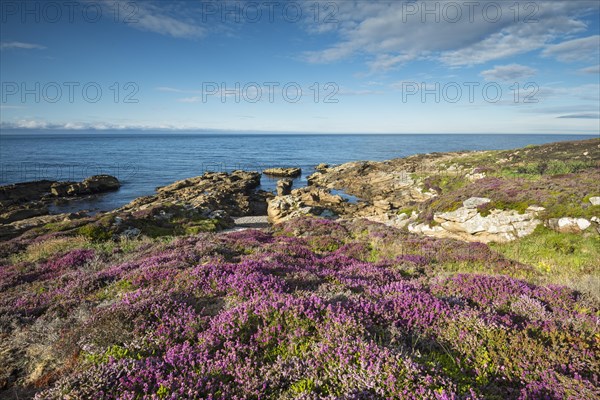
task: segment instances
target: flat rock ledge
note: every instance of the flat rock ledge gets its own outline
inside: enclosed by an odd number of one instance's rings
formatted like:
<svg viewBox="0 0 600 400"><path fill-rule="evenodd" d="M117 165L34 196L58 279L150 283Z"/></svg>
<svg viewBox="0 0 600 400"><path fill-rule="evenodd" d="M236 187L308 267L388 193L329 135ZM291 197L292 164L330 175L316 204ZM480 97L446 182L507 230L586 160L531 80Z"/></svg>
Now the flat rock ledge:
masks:
<svg viewBox="0 0 600 400"><path fill-rule="evenodd" d="M263 170L263 174L271 176L292 178L297 177L301 175L301 168L293 167L289 168L271 168Z"/></svg>

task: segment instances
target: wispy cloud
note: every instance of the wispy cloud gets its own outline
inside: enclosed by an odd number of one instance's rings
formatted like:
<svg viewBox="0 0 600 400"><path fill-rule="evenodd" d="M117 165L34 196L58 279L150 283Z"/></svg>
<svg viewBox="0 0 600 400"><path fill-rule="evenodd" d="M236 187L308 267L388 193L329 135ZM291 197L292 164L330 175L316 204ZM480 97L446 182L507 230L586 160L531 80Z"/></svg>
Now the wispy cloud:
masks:
<svg viewBox="0 0 600 400"><path fill-rule="evenodd" d="M580 69L579 72L587 74L600 74L600 64L598 65L592 66Z"/></svg>
<svg viewBox="0 0 600 400"><path fill-rule="evenodd" d="M0 50L21 49L46 49L46 47L38 44L21 42L15 41L11 41L9 42L0 42Z"/></svg>
<svg viewBox="0 0 600 400"><path fill-rule="evenodd" d="M563 115L556 118L563 119L600 119L600 114L598 113L581 113L579 114L575 114Z"/></svg>
<svg viewBox="0 0 600 400"><path fill-rule="evenodd" d="M204 37L206 33L206 29L198 24L189 14L179 8L176 2L171 3L160 1L156 2L148 1L140 2L118 1L120 7L128 12L127 20L126 22L128 26L143 31L151 32L170 37L192 39ZM114 12L114 2L109 0L105 0L107 12Z"/></svg>
<svg viewBox="0 0 600 400"><path fill-rule="evenodd" d="M63 122L52 122L44 120L28 119L23 119L14 121L0 121L0 129L25 129L56 130L127 130L131 129L148 130L153 130L162 129L169 130L184 129L173 125L161 124L152 125L137 123L120 123L98 122L79 122L75 121Z"/></svg>
<svg viewBox="0 0 600 400"><path fill-rule="evenodd" d="M516 18L510 2L496 2L485 0L477 3L479 7L485 8L488 3L494 3L495 7L501 7L500 18L492 22L481 10L473 13L472 18L466 10L457 21L447 21L440 12L439 19L421 14L408 15L405 1L379 2L339 2L339 12L335 17L340 21L333 33L337 35L337 40L327 48L304 53L304 60L313 63L331 63L358 55L364 57L371 70L382 71L396 68L412 61L421 59L436 60L450 67L470 66L510 57L541 49L558 39L582 32L588 28L581 15L584 5L577 1L537 1L536 23L527 23L521 18ZM442 11L446 5L460 3L443 0L435 3ZM425 9L427 1L414 2L416 9ZM597 10L598 4L586 3L585 7Z"/></svg>
<svg viewBox="0 0 600 400"><path fill-rule="evenodd" d="M186 94L195 93L202 93L202 91L198 90L182 89L169 87L165 86L160 86L162 87L158 87L155 89L162 92L175 93L188 93Z"/></svg>
<svg viewBox="0 0 600 400"><path fill-rule="evenodd" d="M553 57L562 62L573 62L582 61L597 60L599 55L600 43L600 34L588 37L570 40L557 44L547 46L542 53L545 57Z"/></svg>
<svg viewBox="0 0 600 400"><path fill-rule="evenodd" d="M201 101L203 99L199 96L194 96L192 97L188 97L177 99L178 102L185 103L197 103Z"/></svg>
<svg viewBox="0 0 600 400"><path fill-rule="evenodd" d="M508 65L500 66L496 66L492 69L483 71L479 74L487 81L505 81L503 82L516 81L533 76L537 71L534 69L523 65L517 64L510 64Z"/></svg>

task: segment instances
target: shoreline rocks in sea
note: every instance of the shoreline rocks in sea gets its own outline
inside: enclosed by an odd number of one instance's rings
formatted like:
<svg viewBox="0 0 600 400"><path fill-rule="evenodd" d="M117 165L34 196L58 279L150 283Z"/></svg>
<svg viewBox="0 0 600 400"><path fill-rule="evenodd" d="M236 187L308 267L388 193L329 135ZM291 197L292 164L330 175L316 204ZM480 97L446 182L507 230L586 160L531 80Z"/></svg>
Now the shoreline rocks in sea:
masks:
<svg viewBox="0 0 600 400"><path fill-rule="evenodd" d="M53 184L50 189L53 196L57 197L78 196L101 193L118 190L121 185L118 179L109 175L96 175L85 179L81 182L57 182Z"/></svg>
<svg viewBox="0 0 600 400"><path fill-rule="evenodd" d="M299 177L301 174L301 168L294 167L286 168L276 167L278 168L270 168L263 170L263 174L271 176L292 178Z"/></svg>
<svg viewBox="0 0 600 400"><path fill-rule="evenodd" d="M422 154L383 162L359 161L333 166L319 164L307 179L308 186L292 190L294 176L301 174L301 168L271 168L262 172L267 175L285 177L278 181L276 194L259 190L261 172L235 171L228 173L206 173L201 176L181 180L157 189L156 194L137 198L121 208L92 216L67 214L51 216L48 205L56 201L118 189L120 185L116 178L108 176L93 176L81 182L58 182L48 181L30 182L0 187L0 239L12 238L37 227L37 234L49 231L76 232L89 236L114 237L123 234L139 234L153 236L180 235L231 228L236 217L266 216L272 225L301 216L311 215L323 218L368 219L426 236L457 238L468 241L499 242L514 240L531 234L541 224L560 233L593 234L600 231L600 192L594 191L599 165L600 149L594 140L556 143L513 150ZM348 201L337 193L356 197L357 201Z"/></svg>
<svg viewBox="0 0 600 400"><path fill-rule="evenodd" d="M45 180L13 184L0 187L0 240L5 240L19 235L29 230L42 227L47 225L80 218L82 213L50 214L49 206L58 201L66 201L73 198L103 193L119 189L120 183L117 178L109 175L96 175L87 178L80 182L64 182Z"/></svg>

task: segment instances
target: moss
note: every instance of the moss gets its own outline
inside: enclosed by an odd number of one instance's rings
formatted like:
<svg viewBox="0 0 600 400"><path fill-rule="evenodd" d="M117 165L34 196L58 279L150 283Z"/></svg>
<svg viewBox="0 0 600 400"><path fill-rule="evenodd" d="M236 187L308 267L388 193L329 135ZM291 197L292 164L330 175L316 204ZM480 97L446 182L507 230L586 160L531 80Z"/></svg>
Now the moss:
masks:
<svg viewBox="0 0 600 400"><path fill-rule="evenodd" d="M78 228L77 233L80 235L85 237L94 242L98 242L105 241L112 239L113 233L105 227L99 225L93 224L88 224Z"/></svg>
<svg viewBox="0 0 600 400"><path fill-rule="evenodd" d="M60 232L68 230L72 228L73 228L73 224L69 221L64 221L62 222L48 223L43 226L43 229L47 232Z"/></svg>
<svg viewBox="0 0 600 400"><path fill-rule="evenodd" d="M418 208L415 206L411 206L413 207L405 207L398 210L397 213L398 215L403 214L407 214L409 217L413 212L414 211L418 211Z"/></svg>
<svg viewBox="0 0 600 400"><path fill-rule="evenodd" d="M314 380L311 378L304 378L299 381L293 383L290 387L290 391L295 394L310 393L314 391L316 386Z"/></svg>
<svg viewBox="0 0 600 400"><path fill-rule="evenodd" d="M505 201L493 201L478 207L478 210L483 217L488 216L492 210L496 209L501 210L515 210L520 214L524 214L530 205L528 202L522 201L509 202Z"/></svg>
<svg viewBox="0 0 600 400"><path fill-rule="evenodd" d="M162 385L160 385L158 391L157 389L156 395L161 399L165 398L169 395L169 391L167 387Z"/></svg>
<svg viewBox="0 0 600 400"><path fill-rule="evenodd" d="M436 175L430 176L424 179L423 183L425 191L434 191L438 193L438 194L445 193L457 190L467 185L469 181L465 177L460 175L446 174L440 174Z"/></svg>
<svg viewBox="0 0 600 400"><path fill-rule="evenodd" d="M84 359L94 364L100 364L107 363L111 358L117 360L125 358L141 359L142 358L141 354L135 353L119 345L113 345L108 348L103 354L96 354L90 353L84 354Z"/></svg>
<svg viewBox="0 0 600 400"><path fill-rule="evenodd" d="M219 220L213 219L199 219L184 227L184 233L188 235L194 235L203 232L212 232L216 231L219 227Z"/></svg>

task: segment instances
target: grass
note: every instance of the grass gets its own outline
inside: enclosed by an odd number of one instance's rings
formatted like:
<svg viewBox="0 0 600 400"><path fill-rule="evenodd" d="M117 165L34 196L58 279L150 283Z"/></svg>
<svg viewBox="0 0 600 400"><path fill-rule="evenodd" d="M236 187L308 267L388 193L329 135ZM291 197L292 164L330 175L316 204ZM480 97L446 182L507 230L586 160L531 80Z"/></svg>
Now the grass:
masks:
<svg viewBox="0 0 600 400"><path fill-rule="evenodd" d="M537 280L543 283L550 283L570 286L577 290L590 294L600 299L600 235L591 236L563 233L559 233L544 227L540 225L532 235L512 242L492 244L489 246L506 257L534 267L539 273Z"/></svg>
<svg viewBox="0 0 600 400"><path fill-rule="evenodd" d="M71 250L90 247L90 241L86 238L82 236L78 236L74 237L65 237L50 239L44 241L30 244L24 252L10 256L13 263L24 262L38 262L46 260L54 256Z"/></svg>

